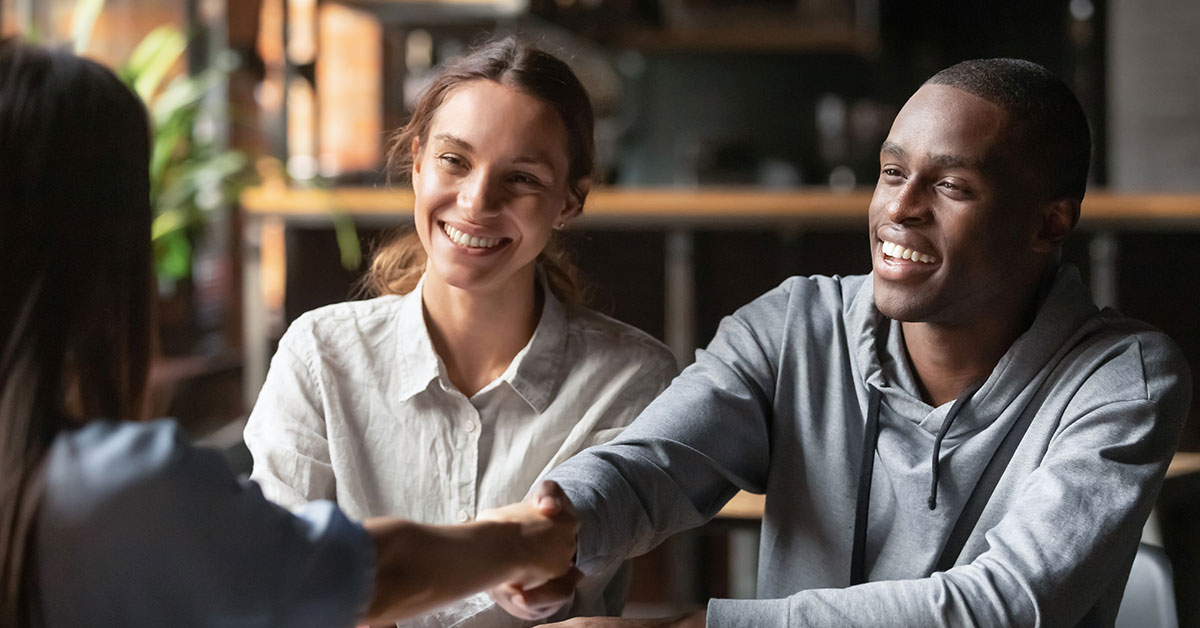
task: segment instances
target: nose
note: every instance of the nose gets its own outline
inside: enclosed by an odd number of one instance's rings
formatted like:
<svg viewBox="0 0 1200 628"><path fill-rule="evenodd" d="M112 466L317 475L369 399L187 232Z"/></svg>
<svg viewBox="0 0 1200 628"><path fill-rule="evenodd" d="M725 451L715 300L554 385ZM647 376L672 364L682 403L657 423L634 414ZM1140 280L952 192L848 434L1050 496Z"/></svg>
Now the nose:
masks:
<svg viewBox="0 0 1200 628"><path fill-rule="evenodd" d="M916 177L910 177L894 194L888 201L886 206L889 218L893 222L899 224L923 222L929 218L930 212L929 200L924 192L920 180Z"/></svg>
<svg viewBox="0 0 1200 628"><path fill-rule="evenodd" d="M490 177L487 172L482 169L478 169L462 181L458 191L457 202L465 219L478 218L498 211L499 201Z"/></svg>

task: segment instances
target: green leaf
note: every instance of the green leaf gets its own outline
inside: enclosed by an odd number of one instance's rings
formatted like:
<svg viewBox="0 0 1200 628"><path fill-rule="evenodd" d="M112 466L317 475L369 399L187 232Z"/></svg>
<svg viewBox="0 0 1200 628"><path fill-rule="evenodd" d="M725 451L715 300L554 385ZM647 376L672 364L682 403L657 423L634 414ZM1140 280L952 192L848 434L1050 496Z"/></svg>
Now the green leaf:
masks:
<svg viewBox="0 0 1200 628"><path fill-rule="evenodd" d="M176 279L182 279L188 276L191 270L192 248L185 232L175 231L161 238L155 242L156 261L156 267L159 274Z"/></svg>
<svg viewBox="0 0 1200 628"><path fill-rule="evenodd" d="M105 0L77 0L72 16L71 32L74 50L75 54L83 54L89 46L95 23L105 4Z"/></svg>
<svg viewBox="0 0 1200 628"><path fill-rule="evenodd" d="M357 270L362 262L362 253L355 225L349 214L336 210L331 210L330 215L334 228L342 265L344 269L351 271Z"/></svg>
<svg viewBox="0 0 1200 628"><path fill-rule="evenodd" d="M179 116L194 116L196 110L206 94L219 85L226 75L217 70L209 69L193 77L177 76L155 100L150 108L155 125L165 124L173 118Z"/></svg>
<svg viewBox="0 0 1200 628"><path fill-rule="evenodd" d="M153 30L137 45L126 64L122 75L132 82L134 89L145 102L150 103L164 76L180 58L186 49L186 38L178 28L165 24Z"/></svg>
<svg viewBox="0 0 1200 628"><path fill-rule="evenodd" d="M154 218L152 223L151 238L152 242L156 242L170 237L177 232L181 232L187 229L189 220L184 211L177 208L164 211L160 211Z"/></svg>

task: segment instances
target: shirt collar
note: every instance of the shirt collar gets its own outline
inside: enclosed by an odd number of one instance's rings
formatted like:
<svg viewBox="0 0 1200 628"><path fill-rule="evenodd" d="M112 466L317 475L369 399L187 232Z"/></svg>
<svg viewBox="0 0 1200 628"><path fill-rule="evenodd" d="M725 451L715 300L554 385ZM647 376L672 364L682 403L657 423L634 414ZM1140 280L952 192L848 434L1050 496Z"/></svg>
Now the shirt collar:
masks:
<svg viewBox="0 0 1200 628"><path fill-rule="evenodd" d="M561 367L566 352L567 330L567 319L565 307L552 293L543 274L538 273L544 297L542 313L534 333L528 344L515 356L513 362L502 377L536 412L541 413L548 407L563 375Z"/></svg>
<svg viewBox="0 0 1200 628"><path fill-rule="evenodd" d="M429 335L423 310L422 290L424 279L423 274L416 287L401 299L397 319L398 326L397 363L401 367L397 369L396 392L402 400L407 400L428 388L430 382L438 378L442 367Z"/></svg>
<svg viewBox="0 0 1200 628"><path fill-rule="evenodd" d="M561 378L560 366L566 353L567 319L565 307L552 293L544 276L539 271L538 275L544 297L541 317L529 342L516 356L500 378L511 386L525 402L538 413L544 412L550 403ZM422 290L424 279L423 275L416 287L401 300L398 319L400 333L397 356L398 369L396 391L402 400L407 400L427 389L431 382L444 375L442 362L433 346L424 316ZM444 377L446 385L450 386L448 377Z"/></svg>

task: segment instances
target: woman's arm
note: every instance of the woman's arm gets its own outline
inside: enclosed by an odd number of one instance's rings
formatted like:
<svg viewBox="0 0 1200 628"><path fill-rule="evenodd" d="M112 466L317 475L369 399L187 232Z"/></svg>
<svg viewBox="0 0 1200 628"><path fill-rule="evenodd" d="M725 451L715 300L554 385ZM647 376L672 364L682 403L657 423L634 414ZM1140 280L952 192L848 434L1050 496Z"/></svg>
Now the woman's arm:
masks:
<svg viewBox="0 0 1200 628"><path fill-rule="evenodd" d="M374 542L377 554L374 593L364 621L372 623L412 616L504 582L515 583L532 589L569 572L574 557L578 524L573 517L556 509L540 510L532 504L522 503L483 513L479 521L458 526L433 526L393 519L368 519L364 526Z"/></svg>

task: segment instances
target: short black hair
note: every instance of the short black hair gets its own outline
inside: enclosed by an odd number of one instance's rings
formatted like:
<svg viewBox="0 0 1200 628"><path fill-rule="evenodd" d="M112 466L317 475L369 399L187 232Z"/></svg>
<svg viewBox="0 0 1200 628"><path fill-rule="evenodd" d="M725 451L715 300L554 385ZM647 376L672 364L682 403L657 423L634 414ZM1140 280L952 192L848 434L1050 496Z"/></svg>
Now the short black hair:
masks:
<svg viewBox="0 0 1200 628"><path fill-rule="evenodd" d="M950 86L978 96L1005 109L1013 119L1024 126L1026 140L1033 149L1027 157L1036 161L1048 178L1049 192L1055 197L1068 197L1081 202L1085 192L1091 155L1091 137L1086 117L1076 96L1063 81L1039 64L1021 59L996 58L963 61L939 72L927 80L926 84Z"/></svg>

